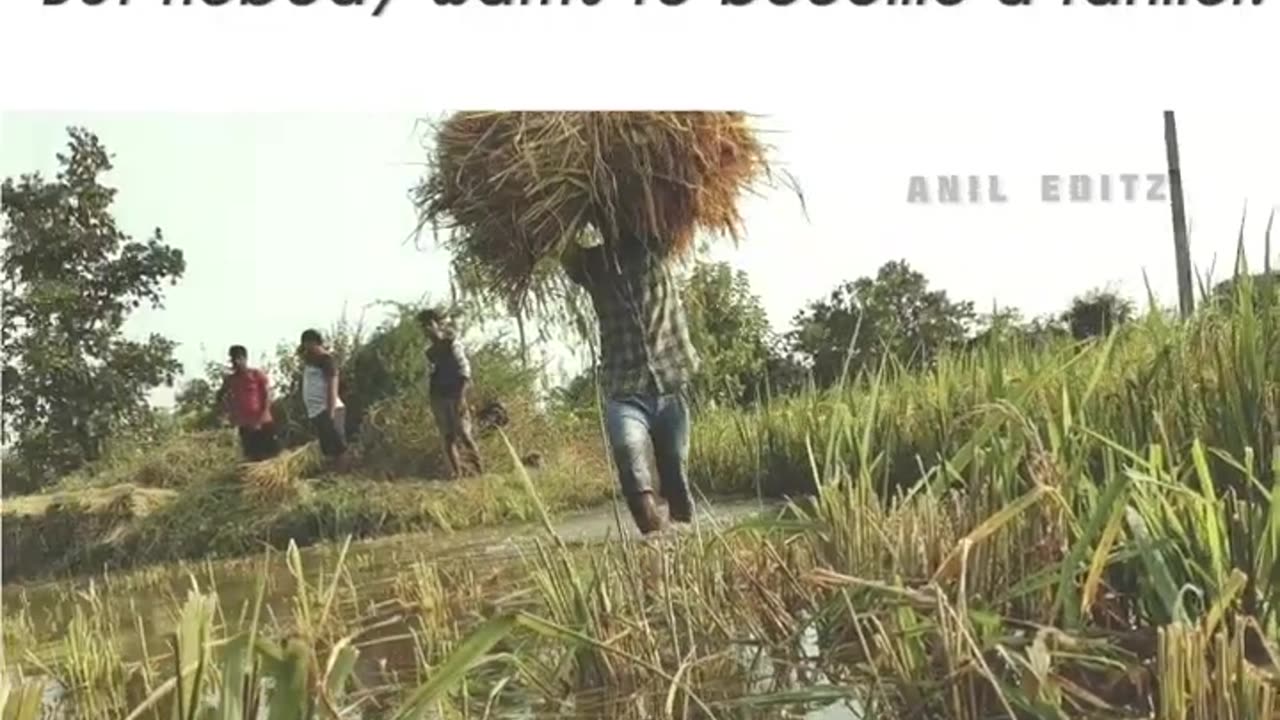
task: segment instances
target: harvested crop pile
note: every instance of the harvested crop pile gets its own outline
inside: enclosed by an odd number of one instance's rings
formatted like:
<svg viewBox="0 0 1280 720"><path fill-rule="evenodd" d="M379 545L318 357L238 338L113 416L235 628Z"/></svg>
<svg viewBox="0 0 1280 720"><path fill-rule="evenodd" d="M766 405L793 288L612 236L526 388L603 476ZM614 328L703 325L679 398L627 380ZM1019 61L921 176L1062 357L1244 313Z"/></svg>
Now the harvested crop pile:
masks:
<svg viewBox="0 0 1280 720"><path fill-rule="evenodd" d="M460 263L476 272L490 289L513 301L520 301L569 242L579 242L594 230L607 244L642 241L661 254L685 255L692 247L695 232L702 231L739 239L743 227L737 204L742 193L770 174L765 149L743 112L460 112L438 125L428 174L418 191L417 202L424 221L449 232L445 243Z"/></svg>
<svg viewBox="0 0 1280 720"><path fill-rule="evenodd" d="M246 463L240 466L239 474L247 493L260 500L276 500L286 498L297 492L300 482L321 468L322 460L317 445L313 442L299 448L287 451L273 458L260 462Z"/></svg>

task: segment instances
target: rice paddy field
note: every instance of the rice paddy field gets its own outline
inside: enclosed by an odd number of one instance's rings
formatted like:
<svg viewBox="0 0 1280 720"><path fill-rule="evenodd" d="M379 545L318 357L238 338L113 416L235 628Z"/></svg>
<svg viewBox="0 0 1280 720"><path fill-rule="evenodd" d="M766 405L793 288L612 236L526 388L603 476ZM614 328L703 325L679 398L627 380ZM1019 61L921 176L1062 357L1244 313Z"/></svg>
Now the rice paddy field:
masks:
<svg viewBox="0 0 1280 720"><path fill-rule="evenodd" d="M942 358L926 370L908 371L889 363L823 391L775 399L752 410L713 410L696 417L691 471L701 495L758 497L703 516L691 532L640 542L624 517L604 536L576 537L565 529L559 480L533 478L514 463L511 486L532 525L500 530L502 552L455 549L437 536L412 542L336 543L223 561L151 567L71 581L4 588L4 720L39 717L54 679L63 690L63 715L85 718L802 718L1156 718L1160 720L1277 719L1280 706L1280 308L1245 289L1230 307L1208 308L1186 322L1156 311L1098 341L1026 346L1010 339Z"/></svg>

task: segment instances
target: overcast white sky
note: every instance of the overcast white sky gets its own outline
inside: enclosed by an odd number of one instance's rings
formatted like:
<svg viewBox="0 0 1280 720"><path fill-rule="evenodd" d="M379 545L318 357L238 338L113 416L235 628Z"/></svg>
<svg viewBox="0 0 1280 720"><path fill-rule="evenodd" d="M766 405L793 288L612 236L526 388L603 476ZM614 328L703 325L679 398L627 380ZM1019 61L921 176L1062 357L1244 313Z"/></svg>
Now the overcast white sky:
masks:
<svg viewBox="0 0 1280 720"><path fill-rule="evenodd" d="M809 217L786 189L747 202L744 213L749 236L740 249L720 248L716 255L747 271L777 330L784 329L798 308L845 280L873 273L885 261L903 258L956 298L1022 307L1029 315L1057 311L1083 290L1109 284L1142 299L1144 269L1161 299L1173 305L1176 299L1169 205L1144 201L1044 204L1040 199L1040 175L1160 173L1166 170L1160 113L1111 116L1106 109L911 113L878 107L853 114L762 111L780 160L803 186ZM188 271L161 311L140 313L129 326L132 333L160 332L179 341L178 358L195 374L233 343L246 344L255 358L309 326L327 327L347 308L352 318L378 300L410 301L447 295L447 257L407 243L416 219L406 195L421 171L422 150L412 114L168 114L8 113L0 121L0 176L53 171L68 125L86 125L116 154L117 219L124 230L141 239L157 226L187 257ZM1280 116L1233 116L1179 108L1179 132L1193 259L1203 271L1217 258L1216 277L1230 272L1242 207L1250 206L1246 235L1250 263L1260 268L1266 215L1280 200ZM1002 204L920 205L906 202L910 176L999 175L1008 202ZM382 311L369 308L365 319L377 322Z"/></svg>

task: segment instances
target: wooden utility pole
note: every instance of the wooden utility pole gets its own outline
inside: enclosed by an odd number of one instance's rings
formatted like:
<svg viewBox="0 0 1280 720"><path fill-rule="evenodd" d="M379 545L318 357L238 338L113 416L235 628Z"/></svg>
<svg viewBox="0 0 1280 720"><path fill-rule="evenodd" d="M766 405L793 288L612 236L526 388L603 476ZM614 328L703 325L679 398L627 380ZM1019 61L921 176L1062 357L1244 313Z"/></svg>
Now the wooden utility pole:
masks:
<svg viewBox="0 0 1280 720"><path fill-rule="evenodd" d="M1187 231L1175 119L1173 111L1167 109L1164 113L1164 130L1168 169L1168 179L1170 191L1173 229L1180 312L1183 318L1189 317L1194 309L1194 297L1188 235Z"/></svg>

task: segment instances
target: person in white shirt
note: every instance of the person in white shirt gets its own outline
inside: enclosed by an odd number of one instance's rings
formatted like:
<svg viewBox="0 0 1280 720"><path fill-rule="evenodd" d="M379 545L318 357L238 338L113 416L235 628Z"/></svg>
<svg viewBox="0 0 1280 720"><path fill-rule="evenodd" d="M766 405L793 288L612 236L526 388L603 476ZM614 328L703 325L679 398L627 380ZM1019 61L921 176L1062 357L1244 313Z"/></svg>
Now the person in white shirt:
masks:
<svg viewBox="0 0 1280 720"><path fill-rule="evenodd" d="M312 428L318 440L322 453L336 464L343 460L347 449L345 421L345 406L339 395L339 373L335 358L325 346L323 337L317 330L309 329L302 333L299 352L302 362L302 393L304 405Z"/></svg>

